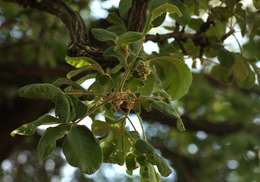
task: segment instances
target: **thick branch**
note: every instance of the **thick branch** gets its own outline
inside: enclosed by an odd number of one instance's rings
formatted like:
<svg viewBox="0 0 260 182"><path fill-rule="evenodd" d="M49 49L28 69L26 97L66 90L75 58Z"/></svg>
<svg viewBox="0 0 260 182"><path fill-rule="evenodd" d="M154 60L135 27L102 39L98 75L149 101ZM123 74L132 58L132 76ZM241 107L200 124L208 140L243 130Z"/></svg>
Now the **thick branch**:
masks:
<svg viewBox="0 0 260 182"><path fill-rule="evenodd" d="M184 28L181 32L177 23L175 30L172 32L164 34L146 35L146 37L145 41L162 42L163 42L170 38L174 38L175 40L178 44L180 48L183 52L184 54L188 54L184 47L183 47L182 43L188 40L189 39L193 41L194 45L200 47L200 53L199 57L201 58L203 56L203 52L205 47L210 46L209 38L206 36L205 32L207 32L211 25L214 25L214 21L209 17L207 21L201 25L195 33L188 33L184 31ZM232 28L231 30L222 36L219 41L222 42L227 38L234 33L234 30Z"/></svg>
<svg viewBox="0 0 260 182"><path fill-rule="evenodd" d="M146 15L147 8L148 4L148 0L134 0L131 8L129 13L128 22L128 29L132 31L142 32L143 31Z"/></svg>
<svg viewBox="0 0 260 182"><path fill-rule="evenodd" d="M170 32L172 33L160 34L150 35L146 35L146 37L145 41L150 41L148 40L155 42L159 42L164 41L170 38L174 38L179 40L182 41L186 41L188 39L192 39L194 36L194 34L182 32Z"/></svg>

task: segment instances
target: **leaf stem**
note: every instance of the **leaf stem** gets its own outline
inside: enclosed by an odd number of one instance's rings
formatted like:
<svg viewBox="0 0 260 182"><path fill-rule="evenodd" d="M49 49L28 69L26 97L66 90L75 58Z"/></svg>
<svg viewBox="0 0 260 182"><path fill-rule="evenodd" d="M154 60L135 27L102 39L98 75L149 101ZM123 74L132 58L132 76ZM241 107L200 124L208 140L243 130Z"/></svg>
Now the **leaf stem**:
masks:
<svg viewBox="0 0 260 182"><path fill-rule="evenodd" d="M127 118L135 131L138 132L136 128L131 120L131 119L128 115Z"/></svg>
<svg viewBox="0 0 260 182"><path fill-rule="evenodd" d="M147 136L146 138L145 131L143 125L143 121L139 113L136 113L137 116L141 126L143 137L146 142L147 140Z"/></svg>

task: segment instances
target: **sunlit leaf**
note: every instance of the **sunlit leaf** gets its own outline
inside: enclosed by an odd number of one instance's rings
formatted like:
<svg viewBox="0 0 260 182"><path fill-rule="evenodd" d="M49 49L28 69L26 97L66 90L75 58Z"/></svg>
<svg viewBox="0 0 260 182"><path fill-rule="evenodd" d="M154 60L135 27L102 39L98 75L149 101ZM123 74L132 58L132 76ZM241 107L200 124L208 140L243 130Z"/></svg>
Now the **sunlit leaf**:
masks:
<svg viewBox="0 0 260 182"><path fill-rule="evenodd" d="M68 57L68 56L65 58L67 63L75 67L75 68L90 67L88 68L93 69L103 74L104 74L104 70L103 69L100 65L100 64L96 62L96 61L91 58L87 57Z"/></svg>

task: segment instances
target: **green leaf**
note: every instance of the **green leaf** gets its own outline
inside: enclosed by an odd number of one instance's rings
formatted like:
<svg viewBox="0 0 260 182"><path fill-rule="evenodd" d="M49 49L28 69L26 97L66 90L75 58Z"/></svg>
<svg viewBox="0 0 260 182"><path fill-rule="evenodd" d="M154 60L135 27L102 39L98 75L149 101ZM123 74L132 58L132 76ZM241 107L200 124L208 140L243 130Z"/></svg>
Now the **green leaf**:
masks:
<svg viewBox="0 0 260 182"><path fill-rule="evenodd" d="M135 144L135 148L139 153L148 154L153 154L154 152L154 148L149 144L143 140L139 139L140 140L137 140Z"/></svg>
<svg viewBox="0 0 260 182"><path fill-rule="evenodd" d="M186 129L184 124L181 118L179 117L178 117L176 122L178 123L176 125L178 130L181 131L185 131Z"/></svg>
<svg viewBox="0 0 260 182"><path fill-rule="evenodd" d="M96 120L94 120L91 126L91 129L94 134L95 135L99 136L103 136L107 134L108 134L110 127L110 125L102 121Z"/></svg>
<svg viewBox="0 0 260 182"><path fill-rule="evenodd" d="M77 89L82 91L84 91L82 92L87 91L77 83L69 79L65 78L60 78L58 79L51 84L55 85L57 87L61 87L65 85L70 86L71 86L75 89Z"/></svg>
<svg viewBox="0 0 260 182"><path fill-rule="evenodd" d="M158 17L167 12L171 14L174 13L175 13L179 16L182 16L182 14L177 6L176 6L172 4L167 3L163 4L156 8L152 10L151 17L151 21L155 20Z"/></svg>
<svg viewBox="0 0 260 182"><path fill-rule="evenodd" d="M96 61L91 58L87 57L68 57L68 56L65 58L67 63L75 67L76 68L80 68L84 67L95 70L102 74L104 74L104 70L103 69L100 65L100 64L96 62Z"/></svg>
<svg viewBox="0 0 260 182"><path fill-rule="evenodd" d="M109 77L106 75L97 75L96 78L95 82L90 86L89 90L97 95L105 95L110 93L112 89L112 83L110 77Z"/></svg>
<svg viewBox="0 0 260 182"><path fill-rule="evenodd" d="M139 87L140 94L143 96L150 96L153 92L155 85L156 87L156 82L153 74L150 74L145 81L143 86Z"/></svg>
<svg viewBox="0 0 260 182"><path fill-rule="evenodd" d="M70 116L69 121L75 121L77 119L76 116L76 109L72 100L72 99L71 95L66 95L68 102L69 100L70 110Z"/></svg>
<svg viewBox="0 0 260 182"><path fill-rule="evenodd" d="M176 110L176 108L175 108L171 105L159 100L152 100L152 107L157 110L169 116L174 118L178 118L179 116L179 115Z"/></svg>
<svg viewBox="0 0 260 182"><path fill-rule="evenodd" d="M72 78L80 75L84 73L85 74L87 78L84 79L84 80L92 78L96 77L95 76L95 74L90 75L92 74L86 75L86 74L93 70L96 70L94 66L92 65L88 66L84 66L84 67L73 70L67 73L66 77L69 79L73 79Z"/></svg>
<svg viewBox="0 0 260 182"><path fill-rule="evenodd" d="M75 111L75 119L81 118L85 116L87 112L88 109L86 105L80 101L77 97L73 96L69 96L71 100L71 104Z"/></svg>
<svg viewBox="0 0 260 182"><path fill-rule="evenodd" d="M177 119L176 122L177 129L180 131L184 131L186 130L182 120L179 115L179 114L176 109L177 108L175 108L170 104L166 103L162 101L156 100L152 100L152 107L157 110L169 116L170 117L172 117Z"/></svg>
<svg viewBox="0 0 260 182"><path fill-rule="evenodd" d="M172 4L166 3L163 4L156 8L152 10L150 16L148 17L148 21L146 23L145 27L144 32L148 32L153 26L152 22L157 18L163 15L163 14L169 12L167 13L173 14L171 13L175 13L179 16L182 16L182 14L178 8L178 7Z"/></svg>
<svg viewBox="0 0 260 182"><path fill-rule="evenodd" d="M80 57L75 57L77 58L73 57L70 57L66 56L65 59L66 62L70 65L76 68L80 68L84 66L91 65L91 63L87 60L89 59L84 59Z"/></svg>
<svg viewBox="0 0 260 182"><path fill-rule="evenodd" d="M19 96L32 99L45 99L50 100L54 102L55 102L56 96L61 95L63 92L58 88L51 84L47 83L42 83L44 84L33 84L27 85L25 86L20 88L18 92L19 94Z"/></svg>
<svg viewBox="0 0 260 182"><path fill-rule="evenodd" d="M70 131L67 135L63 146L63 151L67 161L71 165L75 167L78 167L82 173L92 174L93 173L98 170L102 162L102 152L98 142L94 136L88 128L84 126L79 125L75 126L72 127Z"/></svg>
<svg viewBox="0 0 260 182"><path fill-rule="evenodd" d="M178 59L176 59L172 57L167 56L163 56L161 57L157 57L150 60L150 62L154 64L156 68L156 71L161 82L161 85L164 90L170 95L173 100L175 100L179 99L185 95L188 91L192 81L192 74L190 70L186 64L182 61Z"/></svg>
<svg viewBox="0 0 260 182"><path fill-rule="evenodd" d="M63 138L66 133L69 129L69 126L63 124L55 127L51 127L46 130L40 140L37 147L37 152L39 160L42 161L46 159L51 152L55 149L56 145L56 141L59 139Z"/></svg>
<svg viewBox="0 0 260 182"><path fill-rule="evenodd" d="M137 168L136 159L135 161L136 155L135 157L134 153L129 153L128 155L127 153L126 160L126 164L127 170L131 171Z"/></svg>
<svg viewBox="0 0 260 182"><path fill-rule="evenodd" d="M120 0L119 7L119 13L121 17L126 17L128 12L130 9L132 5L132 0Z"/></svg>
<svg viewBox="0 0 260 182"><path fill-rule="evenodd" d="M140 181L143 182L160 182L160 177L156 171L155 172L154 166L148 163L148 164L145 165L141 165L140 170L140 179L141 177Z"/></svg>
<svg viewBox="0 0 260 182"><path fill-rule="evenodd" d="M221 65L226 66L227 66L227 67L232 65L234 61L234 54L225 49L220 49L218 52L218 60L219 60Z"/></svg>
<svg viewBox="0 0 260 182"><path fill-rule="evenodd" d="M135 144L136 154L137 156L144 155L146 159L145 160L145 161L157 166L158 169L162 176L168 176L171 172L171 170L167 163L165 159L157 154L152 146L146 142L140 139L138 140L137 140Z"/></svg>
<svg viewBox="0 0 260 182"><path fill-rule="evenodd" d="M113 12L109 14L107 18L107 21L111 24L112 24L116 26L120 26L118 27L123 26L126 31L126 29L125 24L122 18L118 16L118 14L114 12ZM108 29L111 28L110 26Z"/></svg>
<svg viewBox="0 0 260 182"><path fill-rule="evenodd" d="M166 16L166 13L164 13L158 17L154 20L153 21L152 23L153 27L157 27L161 25L164 21Z"/></svg>
<svg viewBox="0 0 260 182"><path fill-rule="evenodd" d="M13 137L16 135L27 135L25 136L33 135L35 133L38 126L48 124L56 124L61 122L56 118L52 116L48 115L43 115L36 120L29 123L24 124L16 129L12 131L10 135Z"/></svg>
<svg viewBox="0 0 260 182"><path fill-rule="evenodd" d="M119 72L123 67L123 65L119 63L120 64L118 64L114 67L112 68L111 73L113 73L114 74Z"/></svg>
<svg viewBox="0 0 260 182"><path fill-rule="evenodd" d="M231 82L232 76L232 70L228 68L221 65L215 65L212 69L210 73L211 76L215 79L223 83L227 83Z"/></svg>
<svg viewBox="0 0 260 182"><path fill-rule="evenodd" d="M260 40L258 39L249 41L245 44L244 43L242 50L243 48L243 56L249 59L253 59L260 60Z"/></svg>
<svg viewBox="0 0 260 182"><path fill-rule="evenodd" d="M108 136L101 140L100 143L103 152L103 156L104 162L113 163L120 164L118 165L123 165L125 161L125 157L127 149L129 146L126 145L126 140L125 133L124 129L123 131L121 125L122 120L121 122L113 124L110 124L110 131L108 134Z"/></svg>
<svg viewBox="0 0 260 182"><path fill-rule="evenodd" d="M105 57L113 57L117 59L120 63L120 64L124 65L125 64L124 61L125 57L124 56L124 52L117 46L115 47L110 47L105 50L103 54Z"/></svg>
<svg viewBox="0 0 260 182"><path fill-rule="evenodd" d="M61 94L57 96L55 100L55 113L62 122L69 122L70 120L70 103L68 99L65 94Z"/></svg>
<svg viewBox="0 0 260 182"><path fill-rule="evenodd" d="M251 69L248 62L242 57L238 56L237 56L235 61L232 67L233 76L236 83L239 87L246 88L250 88L254 86L255 82L255 74Z"/></svg>
<svg viewBox="0 0 260 182"><path fill-rule="evenodd" d="M121 44L125 45L136 42L139 40L140 40L145 36L142 33L138 32L129 31L119 36L117 43L120 45L123 45Z"/></svg>
<svg viewBox="0 0 260 182"><path fill-rule="evenodd" d="M98 28L93 28L91 32L92 32L92 33L95 38L96 39L100 41L111 41L115 42L117 38L117 35L114 33L104 29Z"/></svg>
<svg viewBox="0 0 260 182"><path fill-rule="evenodd" d="M258 0L253 0L253 3L256 9L260 9L260 1Z"/></svg>
<svg viewBox="0 0 260 182"><path fill-rule="evenodd" d="M156 165L161 175L166 177L170 175L171 174L171 170L169 166L164 158L156 154L157 155L153 155L149 157L149 162L154 165Z"/></svg>

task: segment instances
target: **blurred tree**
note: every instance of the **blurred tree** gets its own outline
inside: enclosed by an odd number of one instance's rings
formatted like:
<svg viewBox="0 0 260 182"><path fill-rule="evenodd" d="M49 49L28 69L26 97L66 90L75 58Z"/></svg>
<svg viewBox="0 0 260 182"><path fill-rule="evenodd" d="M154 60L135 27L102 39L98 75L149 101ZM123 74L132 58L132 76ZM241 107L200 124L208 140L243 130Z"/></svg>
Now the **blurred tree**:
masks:
<svg viewBox="0 0 260 182"><path fill-rule="evenodd" d="M36 148L41 132L25 139L24 137L10 138L10 132L22 124L33 120L52 109L53 105L45 101L29 101L18 96L17 91L22 86L33 83L53 82L70 71L71 79L79 84L95 75L96 81L90 88L96 95L94 101L98 103L101 95L111 96L122 76L127 72L128 66L126 62L131 60L136 56L140 60L130 72L130 77L126 78L124 88L139 98L160 98L155 101L141 99L140 109L130 108L131 94L120 102L112 101L118 113L123 113L127 110L133 114L140 112L143 119L147 140L168 160L174 171L169 177L160 179L164 181L196 182L217 181L242 182L246 181L257 182L260 178L260 143L258 139L260 134L260 104L259 100L260 90L259 86L260 70L259 62L260 10L259 2L255 0L248 4L248 1L236 0L120 0L121 5L104 10L108 15L101 19L95 17L101 12L92 12L95 4L113 3L111 1L63 0L6 0L0 2L0 114L2 122L0 129L1 144L0 149L1 172L0 177L3 181L63 181L66 162L61 154L62 140L58 141L57 148L47 160L40 162L36 159ZM103 167L94 175L84 175L77 170L71 175L71 181L135 181L140 179L136 176L108 176L105 171L113 167ZM89 69L82 74L73 76L76 72L73 65L77 67L88 64L86 57L93 59L100 67L96 67L94 71ZM101 112L107 114L113 106L106 105L92 114L93 118ZM106 72L115 83L111 86L104 75L97 74L96 70ZM192 83L189 87L190 77L186 67L182 65L184 61L189 64L192 72ZM181 133L178 129L183 129L179 116L173 113L172 108L180 113L186 131ZM120 159L103 158L109 162L123 164ZM71 93L71 88L66 88L64 92ZM121 37L129 30L131 35ZM145 180L152 181L151 172L149 170L150 178ZM85 104L91 106L91 102L86 100ZM98 138L103 142L104 135ZM182 15L178 17L178 8ZM78 97L85 102L86 98ZM153 52L155 46L159 50ZM139 46L140 52L135 48ZM57 116L63 117L63 113ZM64 57L70 65L65 62Z"/></svg>

